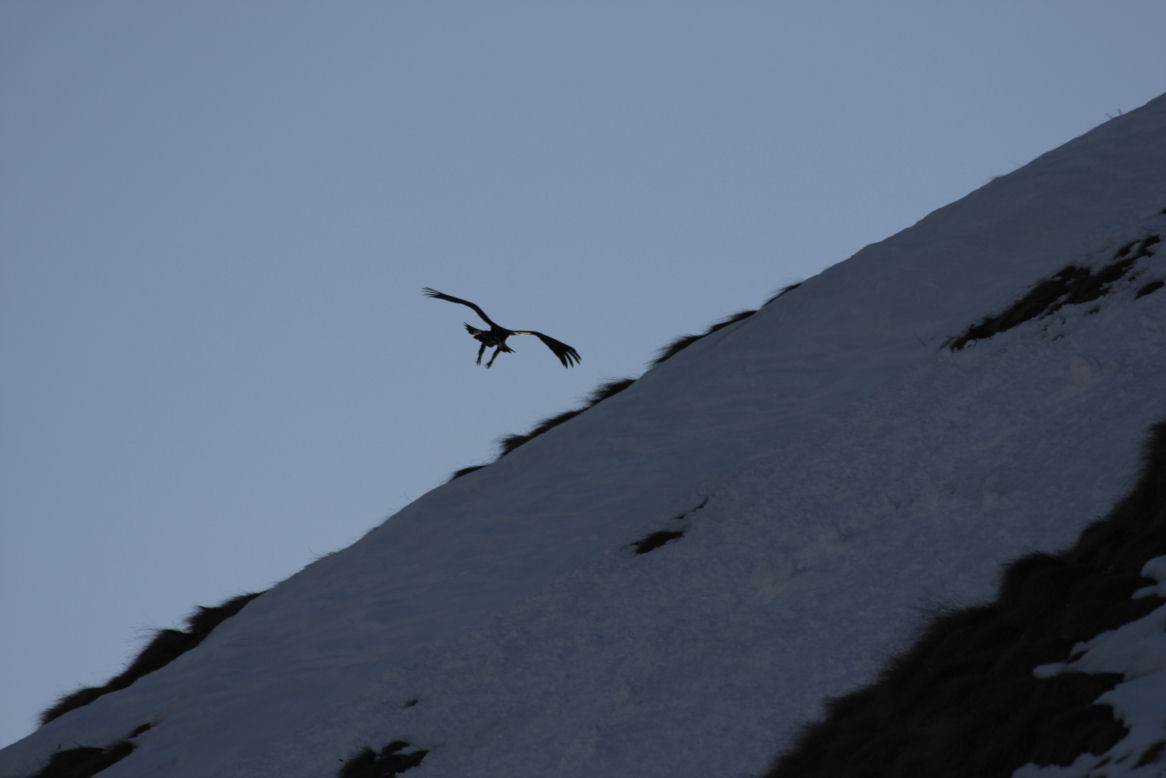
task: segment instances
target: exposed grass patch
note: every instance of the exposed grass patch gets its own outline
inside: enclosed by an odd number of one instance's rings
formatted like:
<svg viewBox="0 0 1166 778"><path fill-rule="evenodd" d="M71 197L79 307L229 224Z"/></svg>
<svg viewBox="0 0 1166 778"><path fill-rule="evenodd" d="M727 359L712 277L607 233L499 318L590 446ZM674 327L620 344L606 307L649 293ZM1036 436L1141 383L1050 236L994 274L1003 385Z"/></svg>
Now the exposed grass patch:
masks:
<svg viewBox="0 0 1166 778"><path fill-rule="evenodd" d="M1075 644L1139 618L1163 604L1160 598L1131 596L1147 583L1140 572L1146 561L1166 553L1166 421L1155 425L1144 455L1141 477L1133 490L1105 518L1088 526L1071 549L1054 554L1032 554L1007 565L993 603L938 614L909 649L892 660L872 685L829 702L825 719L807 728L767 775L771 778L819 778L868 775L886 778L939 774L949 778L1007 776L1025 763L1068 765L1083 753L1103 754L1127 733L1108 707L1094 703L1098 696L1122 679L1120 675L1072 673L1037 679L1031 671L1040 664L1065 660Z"/></svg>
<svg viewBox="0 0 1166 778"><path fill-rule="evenodd" d="M1164 756L1166 756L1166 741L1158 741L1145 750L1141 755L1134 767L1142 767L1162 761Z"/></svg>
<svg viewBox="0 0 1166 778"><path fill-rule="evenodd" d="M571 419L598 403L619 393L634 383L634 379L627 378L608 382L600 386L589 395L584 406L544 420L538 424L529 432L523 435L511 435L503 438L500 444L500 456L504 456L529 441Z"/></svg>
<svg viewBox="0 0 1166 778"><path fill-rule="evenodd" d="M584 406L541 421L529 433L508 435L500 440L499 445L500 450L499 457L505 456L536 437L568 421L596 404L617 394L634 383L634 379L626 378L607 382L601 385L589 395ZM451 476L450 481L485 467L485 464L460 469Z"/></svg>
<svg viewBox="0 0 1166 778"><path fill-rule="evenodd" d="M85 687L62 697L59 701L40 715L40 724L44 725L69 711L87 704L108 693L127 687L139 678L164 666L182 654L197 646L223 621L236 613L262 593L250 593L235 597L217 606L211 607L200 606L186 621L186 630L165 629L158 631L143 650L124 671L101 687Z"/></svg>
<svg viewBox="0 0 1166 778"><path fill-rule="evenodd" d="M129 755L134 749L135 745L126 739L105 748L84 746L56 752L43 769L27 778L89 778L105 769Z"/></svg>
<svg viewBox="0 0 1166 778"><path fill-rule="evenodd" d="M652 533L632 544L635 550L635 555L641 555L650 552L668 543L681 538L684 536L684 530L678 530L674 531L668 530L660 530Z"/></svg>
<svg viewBox="0 0 1166 778"><path fill-rule="evenodd" d="M584 409L580 408L562 413L539 422L532 430L525 434L514 434L504 437L500 442L500 456L504 456L510 453L522 445L582 413Z"/></svg>
<svg viewBox="0 0 1166 778"><path fill-rule="evenodd" d="M428 753L426 749L417 749L404 740L393 740L378 753L368 746L347 760L338 774L339 778L392 778L420 764Z"/></svg>
<svg viewBox="0 0 1166 778"><path fill-rule="evenodd" d="M625 378L607 382L601 385L590 394L587 399L587 407L590 407L621 392L629 387L634 383L635 379L629 378Z"/></svg>
<svg viewBox="0 0 1166 778"><path fill-rule="evenodd" d="M153 728L153 724L148 723L140 725L136 728L130 733L129 738L132 739L137 737Z"/></svg>
<svg viewBox="0 0 1166 778"><path fill-rule="evenodd" d="M651 533L630 545L634 550L635 555L641 555L655 550L666 544L684 537L686 528L682 528L673 530L659 530ZM690 510L672 517L672 521L682 521L703 508L709 502L706 496L697 506Z"/></svg>
<svg viewBox="0 0 1166 778"><path fill-rule="evenodd" d="M700 340L702 335L690 334L681 337L661 349L656 357L651 363L652 367L658 365L668 360L692 344Z"/></svg>
<svg viewBox="0 0 1166 778"><path fill-rule="evenodd" d="M1135 299L1139 299L1160 289L1166 284L1163 280L1156 280L1146 284L1139 289L1135 296Z"/></svg>
<svg viewBox="0 0 1166 778"><path fill-rule="evenodd" d="M725 327L743 320L750 317L756 313L756 310L743 310L714 324L706 331L705 335L711 334Z"/></svg>
<svg viewBox="0 0 1166 778"><path fill-rule="evenodd" d="M775 295L768 300L764 305L768 305L788 293L798 288L802 285L802 281L797 283L791 284L783 288Z"/></svg>
<svg viewBox="0 0 1166 778"><path fill-rule="evenodd" d="M1065 305L1077 305L1095 300L1106 294L1112 285L1129 274L1139 259L1153 255L1152 247L1160 242L1160 236L1152 234L1145 238L1125 244L1115 254L1111 262L1096 272L1071 264L1037 285L1001 313L987 317L972 325L962 334L948 343L950 350L960 350L970 342L989 338L1035 318L1050 315Z"/></svg>
<svg viewBox="0 0 1166 778"><path fill-rule="evenodd" d="M153 727L147 723L136 728L128 738L105 747L81 746L56 752L41 770L26 778L88 778L100 772L129 755L136 747L132 740Z"/></svg>
<svg viewBox="0 0 1166 778"><path fill-rule="evenodd" d="M753 315L757 311L751 310L744 310L713 324L705 333L698 335L687 335L680 338L661 349L657 357L651 362L651 366L656 366L666 361L689 346L707 336L729 325L740 321Z"/></svg>
<svg viewBox="0 0 1166 778"><path fill-rule="evenodd" d="M1025 295L1000 314L989 316L977 323L970 326L967 331L950 343L950 350L960 350L972 341L986 339L1011 329L1027 321L1051 312L1065 296L1073 284L1088 276L1089 271L1069 264L1051 278L1039 283Z"/></svg>

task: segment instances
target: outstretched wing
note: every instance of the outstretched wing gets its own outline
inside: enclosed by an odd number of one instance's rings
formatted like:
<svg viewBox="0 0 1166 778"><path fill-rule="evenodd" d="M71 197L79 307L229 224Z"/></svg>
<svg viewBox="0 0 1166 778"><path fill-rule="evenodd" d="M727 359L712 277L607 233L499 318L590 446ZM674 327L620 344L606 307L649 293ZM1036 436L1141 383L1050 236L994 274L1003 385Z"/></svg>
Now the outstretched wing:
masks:
<svg viewBox="0 0 1166 778"><path fill-rule="evenodd" d="M493 327L500 327L496 323L491 320L479 306L472 302L442 293L426 286L422 291L425 295L430 297L464 305L474 310L482 319Z"/></svg>
<svg viewBox="0 0 1166 778"><path fill-rule="evenodd" d="M564 367L571 367L576 363L581 362L581 358L576 350L572 347L537 331L516 331L511 334L518 335L533 335L539 338L556 356L560 360Z"/></svg>

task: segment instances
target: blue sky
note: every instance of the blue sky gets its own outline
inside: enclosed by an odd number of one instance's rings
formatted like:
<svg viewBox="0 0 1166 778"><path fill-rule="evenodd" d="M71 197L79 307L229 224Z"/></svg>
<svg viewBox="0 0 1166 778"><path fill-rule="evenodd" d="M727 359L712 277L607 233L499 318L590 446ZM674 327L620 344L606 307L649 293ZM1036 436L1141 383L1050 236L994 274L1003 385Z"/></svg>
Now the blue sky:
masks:
<svg viewBox="0 0 1166 778"><path fill-rule="evenodd" d="M659 348L806 277L1164 90L1166 6L1156 1L1120 3L640 3L3 3L0 8L0 621L0 743L21 737L55 696L115 675L152 629L175 625L197 605L268 587L315 558L347 544L461 467L491 460L497 439L574 406L603 380L639 375ZM473 364L477 346L461 329L473 312L420 295L426 285L476 301L507 327L539 329L578 348L584 362L568 371L535 339L522 339L488 371Z"/></svg>

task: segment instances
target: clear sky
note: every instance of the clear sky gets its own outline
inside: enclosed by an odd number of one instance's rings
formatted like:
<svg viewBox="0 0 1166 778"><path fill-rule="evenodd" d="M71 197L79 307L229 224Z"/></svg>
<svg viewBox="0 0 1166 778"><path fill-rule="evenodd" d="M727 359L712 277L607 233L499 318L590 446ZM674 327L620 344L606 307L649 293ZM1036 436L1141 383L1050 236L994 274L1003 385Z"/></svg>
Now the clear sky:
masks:
<svg viewBox="0 0 1166 778"><path fill-rule="evenodd" d="M1166 89L1166 7L1160 0L949 4L926 2L495 2L14 2L0 3L0 681L0 744L21 737L58 694L109 680L155 628L175 626L195 607L270 586L319 556L344 546L461 467L492 460L498 438L574 407L603 380L638 376L660 347L766 298ZM488 371L473 364L477 346L462 329L472 311L420 295L423 285L477 301L504 326L539 329L578 348L584 362L568 371L535 339L522 339Z"/></svg>

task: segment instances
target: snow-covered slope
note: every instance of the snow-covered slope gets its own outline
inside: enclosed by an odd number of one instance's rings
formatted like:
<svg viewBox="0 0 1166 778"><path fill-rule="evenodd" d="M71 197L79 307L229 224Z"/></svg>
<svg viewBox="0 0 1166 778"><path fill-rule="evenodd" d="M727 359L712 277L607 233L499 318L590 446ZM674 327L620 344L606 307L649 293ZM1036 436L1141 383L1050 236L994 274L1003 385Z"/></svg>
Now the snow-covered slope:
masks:
<svg viewBox="0 0 1166 778"><path fill-rule="evenodd" d="M629 387L496 461L425 495L350 547L323 558L248 604L197 648L125 689L68 713L0 753L0 775L32 775L61 747L109 745L147 723L134 751L102 776L330 776L358 749L400 739L429 752L410 776L739 776L759 774L827 699L872 680L885 657L905 647L926 610L990 598L1003 563L1030 551L1065 547L1131 485L1148 427L1166 416L1166 291L1137 294L1166 273L1166 251L1150 250L1093 302L1069 306L953 352L948 342L1067 266L1102 269L1123 246L1166 231L1166 109L1165 96L1090 132L805 282L746 319L712 333L648 372ZM650 553L636 554L633 543L661 530L679 535Z"/></svg>

